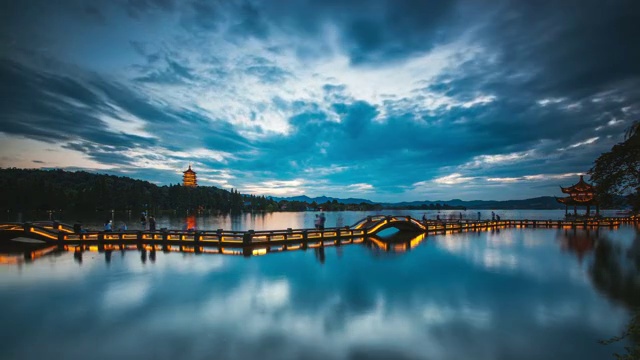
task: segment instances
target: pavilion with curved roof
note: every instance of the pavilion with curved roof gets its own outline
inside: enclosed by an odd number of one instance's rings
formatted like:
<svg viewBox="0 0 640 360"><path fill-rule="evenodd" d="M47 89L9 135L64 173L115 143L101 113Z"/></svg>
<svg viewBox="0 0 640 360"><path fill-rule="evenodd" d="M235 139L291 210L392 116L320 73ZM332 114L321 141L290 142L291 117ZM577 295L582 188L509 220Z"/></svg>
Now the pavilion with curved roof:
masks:
<svg viewBox="0 0 640 360"><path fill-rule="evenodd" d="M579 181L575 184L569 187L564 187L560 186L562 192L569 195L569 196L561 198L556 197L557 201L565 205L565 215L569 215L569 207L573 205L574 211L574 216L577 216L577 206L586 206L586 216L590 216L591 207L595 205L595 216L599 216L599 205L596 194L596 190L594 186L584 181L583 175L580 175Z"/></svg>

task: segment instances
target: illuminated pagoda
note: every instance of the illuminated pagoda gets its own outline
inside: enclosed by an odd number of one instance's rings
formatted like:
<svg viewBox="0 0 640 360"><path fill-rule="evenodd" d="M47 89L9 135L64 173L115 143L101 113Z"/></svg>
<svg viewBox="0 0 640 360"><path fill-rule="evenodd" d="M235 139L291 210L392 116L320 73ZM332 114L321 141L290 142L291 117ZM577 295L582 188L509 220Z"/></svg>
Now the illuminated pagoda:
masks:
<svg viewBox="0 0 640 360"><path fill-rule="evenodd" d="M191 164L190 164L188 169L187 170L183 172L183 186L188 187L197 187L197 185L196 172L191 169Z"/></svg>
<svg viewBox="0 0 640 360"><path fill-rule="evenodd" d="M569 206L574 206L574 212L573 217L577 216L577 206L586 206L586 216L590 216L591 205L596 207L596 216L599 216L599 206L596 195L596 190L594 186L585 182L583 179L583 175L580 175L580 180L575 184L569 187L565 188L561 186L561 191L570 196L562 198L556 198L557 201L565 205L565 215L569 215L568 212Z"/></svg>

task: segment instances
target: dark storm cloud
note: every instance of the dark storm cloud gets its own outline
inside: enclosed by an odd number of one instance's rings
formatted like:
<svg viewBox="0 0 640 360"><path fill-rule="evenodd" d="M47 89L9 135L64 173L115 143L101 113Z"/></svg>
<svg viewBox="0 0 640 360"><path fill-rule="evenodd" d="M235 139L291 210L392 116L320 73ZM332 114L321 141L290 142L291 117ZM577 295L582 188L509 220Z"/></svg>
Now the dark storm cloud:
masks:
<svg viewBox="0 0 640 360"><path fill-rule="evenodd" d="M577 97L590 95L594 89L607 90L607 86L616 85L619 81L639 76L640 47L634 45L640 36L640 30L637 25L640 12L640 2L621 0L605 4L599 1L565 2L546 1L533 3L525 2L512 2L502 14L493 17L482 35L490 43L500 49L500 63L515 73L517 68L535 72L535 76L527 84L535 91L542 91L554 96L565 96L570 93Z"/></svg>
<svg viewBox="0 0 640 360"><path fill-rule="evenodd" d="M640 3L633 1L596 2L436 1L353 0L201 1L136 0L85 4L73 2L10 2L2 14L0 77L2 132L63 144L100 162L127 165L126 150L154 146L184 155L185 149L204 148L229 153L228 168L251 181L305 177L307 169L330 169L321 178L333 184L369 183L378 191L398 192L414 183L456 173L468 178L515 177L545 173L585 172L597 155L619 140L624 128L640 115ZM345 55L352 71L403 70L406 64L444 46L457 52L434 78L416 76L413 92L409 84L372 90L374 97L354 86L370 86L336 74L316 73L311 82L300 68ZM106 38L106 48L124 39L131 54L117 57L121 64L87 75L101 57L86 48ZM112 130L104 116L124 120L132 117L141 120L152 139ZM211 109L224 109L213 115L198 92L220 91L214 101L245 102L231 106L212 104ZM272 134L259 121L266 118L287 119L287 133ZM78 67L59 73L32 59L37 58ZM499 154L516 154L517 161L483 161ZM221 167L216 159L200 159L205 166ZM318 98L298 93L305 85L316 86L309 92ZM274 95L251 92L254 83ZM389 76L385 81L395 86L401 77ZM295 83L287 96L277 91ZM162 33L158 37L141 34L148 24L148 33ZM132 71L127 78L116 70L124 68ZM109 33L92 38L109 25ZM76 57L67 57L67 49L75 50ZM290 53L298 57L281 61Z"/></svg>
<svg viewBox="0 0 640 360"><path fill-rule="evenodd" d="M522 117L523 133L534 133L544 137L553 135L548 132L571 133L572 128L597 126L602 123L598 116L605 114L615 114L622 107L637 104L639 97L637 86L640 74L640 47L634 45L640 38L640 29L636 26L640 12L640 4L632 1L618 1L607 4L591 1L577 3L571 2L505 2L476 35L479 42L491 50L492 59L480 59L468 64L447 83L448 93L461 93L482 90L496 94L503 102L502 116L491 116L498 123L505 123L509 113ZM535 103L546 98L566 99L559 106L541 107ZM581 110L573 113L557 109L579 102ZM555 117L553 126L546 120ZM602 97L595 99L602 92Z"/></svg>
<svg viewBox="0 0 640 360"><path fill-rule="evenodd" d="M157 11L170 11L174 10L176 6L176 2L173 0L125 0L121 1L121 5L125 8L128 14L132 17L138 19L141 15L146 14L150 12Z"/></svg>
<svg viewBox="0 0 640 360"><path fill-rule="evenodd" d="M96 159L98 154L158 144L155 139L114 131L100 118L104 115L122 120L119 113L112 105L121 108L128 113L153 121L175 123L179 121L179 117L160 110L119 85L110 83L95 75L84 81L57 73L38 71L18 64L4 58L0 63L0 119L2 119L2 131L11 134L24 136L38 140L54 143L83 139L86 145L80 147L71 143L67 147L84 152Z"/></svg>
<svg viewBox="0 0 640 360"><path fill-rule="evenodd" d="M129 134L106 132L106 125L98 116L101 112L105 114L113 114L112 110L96 91L75 79L62 75L36 71L3 58L0 62L0 83L2 131L13 134L20 135L48 142L57 142L79 138L106 144L136 146L153 144L152 140Z"/></svg>
<svg viewBox="0 0 640 360"><path fill-rule="evenodd" d="M373 122L378 110L366 102L359 101L348 104L335 104L336 112L341 119L341 123L327 122L328 115L323 111L305 112L293 116L290 120L295 129L289 136L259 143L255 146L261 149L261 155L244 164L237 164L242 168L259 168L267 166L277 173L294 176L306 168L328 167L332 164L339 164L349 167L361 167L367 170L329 175L329 179L354 183L370 181L391 186L398 183L398 178L411 178L416 182L433 172L435 168L455 162L460 162L469 157L469 153L461 151L452 151L452 147L459 146L460 142L452 144L444 133L462 140L463 136L470 142L474 136L461 129L455 128L450 131L446 129L433 127L427 130L424 124L391 118L383 122ZM291 168L291 161L301 164L302 168ZM430 164L426 169L418 164ZM327 145L323 152L323 144ZM271 160L278 159L277 163Z"/></svg>
<svg viewBox="0 0 640 360"><path fill-rule="evenodd" d="M85 13L86 14L96 22L100 24L105 25L107 22L106 18L102 11L101 11L99 7L98 7L93 4L87 4L83 9Z"/></svg>
<svg viewBox="0 0 640 360"><path fill-rule="evenodd" d="M304 57L322 55L326 25L330 24L338 28L341 45L348 54L353 64L374 64L403 59L412 55L422 53L460 34L459 1L379 0L375 1L361 0L346 1L330 0L326 1L294 0L261 1L245 0L213 1L198 0L179 2L160 0L121 1L127 13L137 19L142 16L160 10L179 14L182 26L196 36L200 36L204 32L224 30L227 39L234 41L250 38L266 40L276 31L304 40L294 45L299 56Z"/></svg>
<svg viewBox="0 0 640 360"><path fill-rule="evenodd" d="M373 106L364 101L357 101L350 105L340 104L334 104L333 107L338 115L342 116L343 120L342 122L344 129L352 140L354 140L366 134L368 126L369 126L378 113L377 109Z"/></svg>
<svg viewBox="0 0 640 360"><path fill-rule="evenodd" d="M152 56L147 58L150 62L155 63L153 67L150 66L146 67L139 67L145 74L135 79L142 82L165 84L172 85L179 84L195 80L194 70L184 64L170 58L165 58L164 64L161 69L158 66L156 60Z"/></svg>
<svg viewBox="0 0 640 360"><path fill-rule="evenodd" d="M170 154L174 152L188 153L189 149L202 147L231 152L252 149L251 145L227 122L209 119L198 109L175 109L160 107L117 83L107 81L96 75L87 74L85 78L79 77L71 78L59 69L54 73L32 69L5 59L0 62L0 131L42 141L61 144L63 148L80 152L99 163L118 166L124 170L132 169L133 163L166 161L168 156L175 159L193 160L175 155L157 155L135 151L142 147L161 146ZM117 131L104 122L103 115L127 121L122 115L132 115L147 122L145 128L158 138L150 138ZM213 167L219 167L220 163L216 160L200 159L200 163ZM156 171L148 174L157 174L163 171ZM142 168L135 171L142 174ZM152 179L165 179L157 176Z"/></svg>
<svg viewBox="0 0 640 360"><path fill-rule="evenodd" d="M83 153L93 160L103 164L108 164L112 165L125 166L131 165L132 159L131 157L123 154L122 151L125 151L129 149L128 147L116 147L108 145L100 145L90 142L82 141L84 142L70 143L61 146L64 148L77 151Z"/></svg>

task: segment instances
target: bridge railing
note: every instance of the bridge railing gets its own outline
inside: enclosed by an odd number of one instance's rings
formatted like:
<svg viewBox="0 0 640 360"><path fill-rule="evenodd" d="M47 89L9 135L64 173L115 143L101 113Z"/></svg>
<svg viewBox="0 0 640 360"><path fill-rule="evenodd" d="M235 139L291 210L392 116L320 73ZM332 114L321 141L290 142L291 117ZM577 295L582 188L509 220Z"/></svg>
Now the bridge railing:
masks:
<svg viewBox="0 0 640 360"><path fill-rule="evenodd" d="M102 232L96 231L73 233L64 230L65 224L50 222L20 223L12 222L0 224L0 231L10 231L36 235L42 239L52 242L75 243L85 242L106 244L113 243L139 244L143 242L156 244L217 245L225 244L242 245L282 243L332 241L372 235L382 228L395 225L402 230L414 228L427 233L445 233L449 231L458 231L484 229L499 227L555 227L559 228L594 227L614 227L624 222L639 222L639 218L612 218L586 219L581 221L571 220L507 220L493 221L489 220L475 221L464 220L460 221L438 221L430 220L421 222L408 216L380 216L366 217L355 224L362 228L340 227L320 229L300 229L245 231L224 230L186 231L162 229L158 231L135 231Z"/></svg>

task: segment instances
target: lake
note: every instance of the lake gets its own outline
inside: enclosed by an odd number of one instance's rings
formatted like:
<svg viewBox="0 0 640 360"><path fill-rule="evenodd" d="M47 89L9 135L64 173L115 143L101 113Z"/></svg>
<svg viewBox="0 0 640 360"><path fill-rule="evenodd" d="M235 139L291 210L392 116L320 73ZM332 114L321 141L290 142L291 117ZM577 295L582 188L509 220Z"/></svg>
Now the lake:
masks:
<svg viewBox="0 0 640 360"><path fill-rule="evenodd" d="M187 216L187 214L168 212L156 214L157 228L182 229L194 226L201 230L213 230L220 229L240 231L252 230L273 230L313 228L315 216L320 212L303 212L244 213L236 215L224 214L218 214L210 215L206 214ZM482 220L491 219L492 210L469 210L465 211L453 210L432 211L416 210L382 210L380 211L359 211L325 212L327 220L326 227L349 226L370 215L408 215L420 220L424 214L429 219L436 219L438 215L442 219L467 219L476 220L479 212ZM123 212L106 212L81 213L61 212L52 214L52 217L61 222L72 224L80 221L86 229L102 230L105 220L112 220L116 229L125 223L129 230L143 229L139 221L141 213ZM564 219L565 210L493 210L502 219L559 220ZM7 221L22 221L45 220L50 219L47 213L42 212L25 215L13 213L7 216ZM604 216L616 216L616 210L604 210L600 212Z"/></svg>
<svg viewBox="0 0 640 360"><path fill-rule="evenodd" d="M613 352L623 353L626 341L603 346L597 341L621 334L630 318L630 307L640 305L640 271L640 227L626 224L617 229L584 230L558 229L510 229L421 237L408 252L388 251L371 242L318 249L287 251L249 257L214 254L162 253L150 257L134 250L106 254L86 251L80 262L71 252L52 253L33 261L0 266L0 292L2 359L56 358L61 359L102 359L125 358L156 359L600 359L613 359ZM249 230L311 227L316 213L276 213L261 215L195 217L198 228ZM496 211L503 218L547 219L565 212ZM366 213L327 213L328 226L353 224ZM180 228L187 219L176 216L160 217L159 227ZM421 217L423 212L385 212Z"/></svg>

